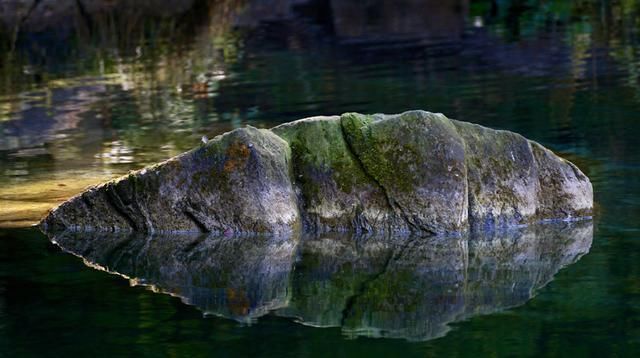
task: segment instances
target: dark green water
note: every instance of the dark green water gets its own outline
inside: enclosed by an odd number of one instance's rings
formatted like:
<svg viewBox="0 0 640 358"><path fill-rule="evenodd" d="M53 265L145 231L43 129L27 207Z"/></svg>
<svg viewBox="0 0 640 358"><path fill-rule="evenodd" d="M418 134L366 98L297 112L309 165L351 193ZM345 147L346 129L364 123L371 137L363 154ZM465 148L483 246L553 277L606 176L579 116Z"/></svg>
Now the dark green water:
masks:
<svg viewBox="0 0 640 358"><path fill-rule="evenodd" d="M324 302L324 312L340 311L342 327L319 328L297 323L315 321L300 313L275 309L246 324L220 312L220 305L187 305L177 298L139 286L131 287L127 279L86 266L81 259L59 249L33 228L0 229L0 356L130 355L221 356L408 356L431 355L454 356L638 356L640 352L640 113L640 5L632 1L498 1L496 6L484 1L309 1L191 1L177 2L158 0L126 5L124 1L38 1L15 7L0 5L0 222L38 220L27 208L60 199L49 188L110 177L171 156L196 145L204 133L210 137L241 125L267 127L306 116L350 111L392 113L419 108L496 128L513 130L543 144L576 163L593 181L597 210L589 252L567 261L555 260L542 249L528 266L511 265L499 275L473 276L473 260L462 279L454 273L419 276L416 268L379 277L347 309L332 302L332 288L357 286L376 264L355 259L352 270L315 269L331 267L303 246L292 249L289 275L276 303ZM349 312L357 312L382 326L424 327L429 322L446 322L447 333L412 338L372 338L373 332L359 334ZM122 262L114 267L127 276L155 279L169 292L177 287L147 266ZM518 296L482 286L485 282L513 283L513 287L532 288ZM214 279L220 287L233 268L199 278L204 285ZM225 312L243 312L260 300L251 295ZM478 283L452 293L433 283ZM110 255L97 255L94 261L115 266ZM43 188L42 198L23 195L34 187ZM225 316L203 316L203 306ZM465 316L461 308L487 307ZM470 297L483 297L485 305L474 305ZM392 301L384 293L392 289L398 296ZM400 299L419 296L411 306ZM246 282L262 282L249 274ZM455 319L435 319L450 313ZM475 257L471 248L461 254Z"/></svg>

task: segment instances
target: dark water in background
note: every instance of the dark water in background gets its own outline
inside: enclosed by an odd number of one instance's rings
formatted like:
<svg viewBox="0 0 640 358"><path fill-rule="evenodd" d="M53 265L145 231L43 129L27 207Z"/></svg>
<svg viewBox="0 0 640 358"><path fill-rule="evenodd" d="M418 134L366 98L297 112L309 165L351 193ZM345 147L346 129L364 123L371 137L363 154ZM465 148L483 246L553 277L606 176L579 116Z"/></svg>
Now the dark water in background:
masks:
<svg viewBox="0 0 640 358"><path fill-rule="evenodd" d="M243 125L267 127L306 116L350 111L394 113L417 108L444 113L449 117L518 132L545 145L576 163L592 180L598 207L590 253L553 275L553 281L537 288L530 300L450 324L451 331L439 338L418 342L395 339L356 338L337 328L311 328L275 314L265 315L249 326L224 318L208 317L176 298L129 285L126 279L86 267L80 259L60 251L33 228L0 229L0 356L153 354L162 355L421 355L602 355L636 356L640 355L640 150L637 139L640 134L640 3L629 1L438 1L434 0L378 1L170 1L0 1L0 225L27 226L55 203L88 185L179 153L196 145L203 134L212 136Z"/></svg>

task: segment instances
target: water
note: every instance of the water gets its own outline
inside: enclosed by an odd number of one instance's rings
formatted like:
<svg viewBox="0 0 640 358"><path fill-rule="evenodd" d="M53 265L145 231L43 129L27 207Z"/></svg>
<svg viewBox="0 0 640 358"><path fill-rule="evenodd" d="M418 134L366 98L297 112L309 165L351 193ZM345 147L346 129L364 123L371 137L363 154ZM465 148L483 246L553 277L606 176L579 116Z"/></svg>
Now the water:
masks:
<svg viewBox="0 0 640 358"><path fill-rule="evenodd" d="M24 1L0 6L0 280L0 356L34 355L261 355L266 356L387 355L599 355L638 356L640 349L640 196L640 150L638 146L640 102L640 5L630 1L497 1L447 1L413 0L401 3L341 1L187 1L151 0L143 2L105 1ZM179 298L153 292L148 286L130 286L130 281L105 272L56 247L32 226L50 207L90 185L171 156L197 145L202 135L213 136L244 125L266 128L305 116L353 111L394 113L416 108L445 113L449 117L516 131L543 144L577 164L593 181L597 208L590 251L574 263L557 265L538 259L550 271L531 293L513 305L495 305L485 314L472 314L446 322L447 332L422 339L376 338L338 327L318 328L298 323L300 316L273 311L248 323L215 315L204 318L200 307L184 304ZM293 265L303 276L290 282L306 282L304 277L315 277L303 258ZM305 297L311 288L292 286L292 298ZM369 307L381 307L386 301L373 294ZM350 283L349 276L329 279L333 284ZM517 271L509 279L518 284L523 271ZM437 291L420 286L418 292L437 295ZM489 290L486 297L502 297Z"/></svg>

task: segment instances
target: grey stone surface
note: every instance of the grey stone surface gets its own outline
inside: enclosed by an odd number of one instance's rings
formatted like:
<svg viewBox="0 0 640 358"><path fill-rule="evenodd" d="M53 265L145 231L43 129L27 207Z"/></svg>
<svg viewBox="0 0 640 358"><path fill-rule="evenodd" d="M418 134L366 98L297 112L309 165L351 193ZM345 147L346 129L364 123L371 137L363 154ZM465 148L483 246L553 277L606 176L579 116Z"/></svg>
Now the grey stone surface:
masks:
<svg viewBox="0 0 640 358"><path fill-rule="evenodd" d="M64 203L50 213L42 222L47 230L66 229L85 231L136 231L145 232L168 231L191 231L235 233L246 232L288 232L299 229L301 223L295 194L290 178L290 149L286 142L270 131L248 127L224 134L195 149L166 161L90 189Z"/></svg>
<svg viewBox="0 0 640 358"><path fill-rule="evenodd" d="M341 116L343 129L353 151L369 174L382 188L386 194L391 211L402 217L412 230L417 232L438 233L450 232L463 230L467 222L467 185L464 142L452 122L442 114L434 114L422 111L414 111L392 116L378 115L370 116L352 113Z"/></svg>
<svg viewBox="0 0 640 358"><path fill-rule="evenodd" d="M367 115L347 113L340 116L308 118L278 126L270 130L247 127L224 134L193 150L166 161L93 188L53 209L41 224L46 231L69 229L79 231L190 231L240 233L279 233L299 231L412 232L425 235L459 233L471 228L494 229L547 220L565 220L591 216L594 192L588 179L577 167L538 144L512 132L495 130L472 124L448 119L444 115L420 111L410 111L397 115Z"/></svg>

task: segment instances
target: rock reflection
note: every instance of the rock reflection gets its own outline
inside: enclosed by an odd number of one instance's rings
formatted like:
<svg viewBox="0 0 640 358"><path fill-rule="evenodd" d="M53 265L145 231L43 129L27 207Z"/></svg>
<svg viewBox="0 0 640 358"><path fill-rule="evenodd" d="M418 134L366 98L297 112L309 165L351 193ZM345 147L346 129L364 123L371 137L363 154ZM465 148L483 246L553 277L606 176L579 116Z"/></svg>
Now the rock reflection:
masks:
<svg viewBox="0 0 640 358"><path fill-rule="evenodd" d="M209 314L249 323L266 314L290 317L303 324L322 327L341 327L345 335L400 338L419 341L440 337L449 330L448 325L477 315L497 312L524 304L562 268L576 261L590 249L593 232L591 221L539 225L503 232L466 237L400 238L381 236L350 236L346 234L330 234L315 238L267 237L223 237L206 235L140 236L136 234L86 234L64 233L51 238L62 248L83 258L89 266L124 276L134 285L146 285L155 291L173 295Z"/></svg>
<svg viewBox="0 0 640 358"><path fill-rule="evenodd" d="M183 302L197 307L207 314L226 317L243 322L247 322L286 305L292 265L298 243L290 238L258 237L225 237L201 235L145 236L138 234L113 235L97 233L89 238L78 234L64 234L53 239L62 247L72 253L81 256L89 266L124 276L134 285L148 286L154 291L165 293L182 298Z"/></svg>

